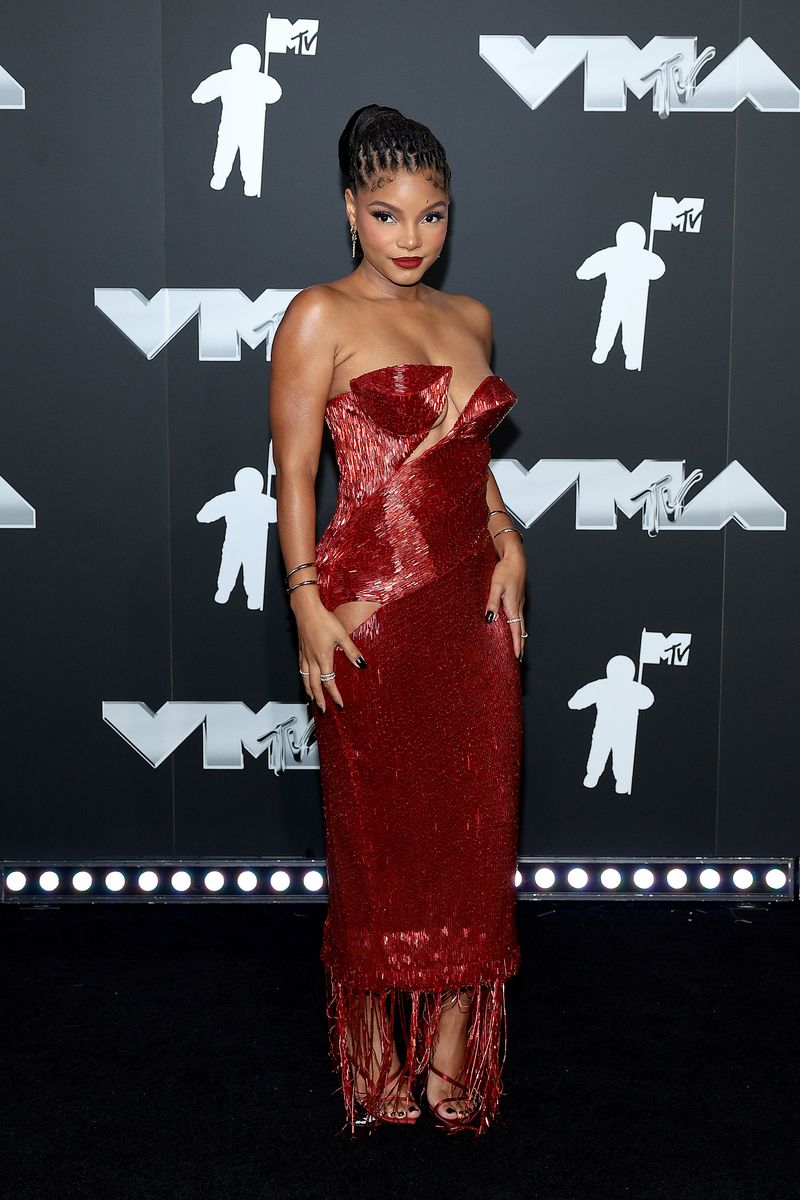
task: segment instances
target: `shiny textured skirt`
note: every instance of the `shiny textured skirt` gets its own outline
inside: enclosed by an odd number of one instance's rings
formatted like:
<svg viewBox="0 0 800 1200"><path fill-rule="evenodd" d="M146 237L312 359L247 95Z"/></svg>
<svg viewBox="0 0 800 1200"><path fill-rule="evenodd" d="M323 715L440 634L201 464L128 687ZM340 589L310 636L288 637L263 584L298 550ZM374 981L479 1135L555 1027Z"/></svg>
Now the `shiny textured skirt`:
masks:
<svg viewBox="0 0 800 1200"><path fill-rule="evenodd" d="M484 617L496 552L477 503L470 552L421 585L384 603L350 634L369 666L361 670L337 647L333 663L344 709L326 697L326 713L315 712L325 822L329 901L321 954L326 973L330 1052L341 1081L348 1124L354 1133L359 1112L378 1112L389 1072L394 1034L400 1033L401 1084L411 1085L424 1073L435 1047L440 1017L455 988L466 988L471 998L462 1094L477 1099L476 1132L485 1130L497 1113L506 1040L505 981L518 970L520 956L514 916L522 723L520 670L503 610L488 624ZM366 1076L353 1069L370 1064Z"/></svg>

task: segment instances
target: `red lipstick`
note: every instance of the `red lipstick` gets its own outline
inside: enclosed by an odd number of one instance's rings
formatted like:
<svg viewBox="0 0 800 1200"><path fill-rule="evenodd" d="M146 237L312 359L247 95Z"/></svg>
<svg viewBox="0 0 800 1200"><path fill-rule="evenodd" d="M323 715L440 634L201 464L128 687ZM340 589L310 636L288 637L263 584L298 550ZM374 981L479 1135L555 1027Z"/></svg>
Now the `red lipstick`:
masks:
<svg viewBox="0 0 800 1200"><path fill-rule="evenodd" d="M392 261L399 267L407 269L412 269L418 267L423 260L422 257L414 257L412 258L393 258Z"/></svg>

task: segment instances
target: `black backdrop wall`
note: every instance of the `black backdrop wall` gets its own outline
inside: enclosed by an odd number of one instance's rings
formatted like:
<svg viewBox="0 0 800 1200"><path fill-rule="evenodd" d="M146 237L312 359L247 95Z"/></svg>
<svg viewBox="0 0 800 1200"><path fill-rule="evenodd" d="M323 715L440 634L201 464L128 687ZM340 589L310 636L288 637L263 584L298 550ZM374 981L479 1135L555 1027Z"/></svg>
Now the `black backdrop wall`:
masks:
<svg viewBox="0 0 800 1200"><path fill-rule="evenodd" d="M289 299L302 288L350 270L350 243L335 152L338 135L352 109L371 101L393 105L430 125L446 146L454 177L448 248L426 283L479 297L493 309L496 337L492 366L521 398L492 438L493 468L511 509L524 526L529 569L522 854L797 854L800 841L796 785L798 544L792 514L797 500L797 196L800 189L800 27L790 2L655 3L425 3L409 0L400 12L357 0L272 12L255 0L107 3L91 0L5 0L0 17L0 130L3 282L0 519L3 761L0 824L1 857L324 855L314 726L303 696L275 524L267 406L271 336ZM337 474L327 433L319 478L319 533L333 510Z"/></svg>

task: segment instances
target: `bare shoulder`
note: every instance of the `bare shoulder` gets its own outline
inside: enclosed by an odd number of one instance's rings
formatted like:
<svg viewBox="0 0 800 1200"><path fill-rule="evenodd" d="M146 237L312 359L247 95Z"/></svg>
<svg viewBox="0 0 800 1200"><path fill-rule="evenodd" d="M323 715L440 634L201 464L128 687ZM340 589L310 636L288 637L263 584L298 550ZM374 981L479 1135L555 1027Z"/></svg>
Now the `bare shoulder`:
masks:
<svg viewBox="0 0 800 1200"><path fill-rule="evenodd" d="M337 298L333 290L327 284L314 284L300 291L290 300L278 325L275 335L276 341L282 332L301 333L305 328L312 327L314 332L319 332L321 326L325 325L335 313L338 306Z"/></svg>
<svg viewBox="0 0 800 1200"><path fill-rule="evenodd" d="M291 360L294 369L298 359L305 360L312 355L315 361L331 363L331 369L336 357L340 340L340 313L342 301L333 288L324 283L309 286L292 297L278 323L273 339L271 356L273 364L281 362L285 357Z"/></svg>
<svg viewBox="0 0 800 1200"><path fill-rule="evenodd" d="M477 322L475 323L491 324L492 320L491 312L487 305L475 298L464 294L459 294L452 297L460 307L465 318Z"/></svg>
<svg viewBox="0 0 800 1200"><path fill-rule="evenodd" d="M321 421L328 395L341 339L340 300L327 284L316 284L303 289L292 297L278 323L272 341L270 379L270 420L277 424L283 411L299 412L313 408L317 422Z"/></svg>
<svg viewBox="0 0 800 1200"><path fill-rule="evenodd" d="M487 350L487 356L491 351L493 332L493 319L490 309L481 301L465 294L449 294L441 293L443 300L450 306L453 316L460 324L465 325L483 342Z"/></svg>

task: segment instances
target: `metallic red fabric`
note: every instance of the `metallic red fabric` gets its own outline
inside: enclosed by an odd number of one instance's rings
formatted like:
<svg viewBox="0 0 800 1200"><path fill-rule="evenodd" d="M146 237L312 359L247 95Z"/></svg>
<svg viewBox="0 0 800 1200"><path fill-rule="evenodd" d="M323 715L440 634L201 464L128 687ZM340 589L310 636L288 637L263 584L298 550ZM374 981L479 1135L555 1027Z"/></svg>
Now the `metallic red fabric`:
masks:
<svg viewBox="0 0 800 1200"><path fill-rule="evenodd" d="M316 550L321 602L329 609L356 599L382 602L350 635L369 665L359 670L338 647L333 661L344 710L328 698L326 713L315 713L325 820L329 899L321 956L326 968L331 1054L339 1069L350 1127L356 1126L352 1064L371 1065L364 1109L377 1113L389 1067L394 1023L399 1020L408 1043L400 1055L404 1081L411 1085L430 1060L447 991L455 985L473 989L464 1081L479 1105L477 1133L485 1129L496 1112L505 1042L504 981L518 970L519 952L514 916L522 721L520 673L509 626L501 611L491 624L483 618L497 555L487 525L488 435L518 399L499 376L490 375L477 387L449 432L410 462L405 461L444 411L452 366L402 363L355 377L349 391L330 400L326 412L340 468L339 502Z"/></svg>

